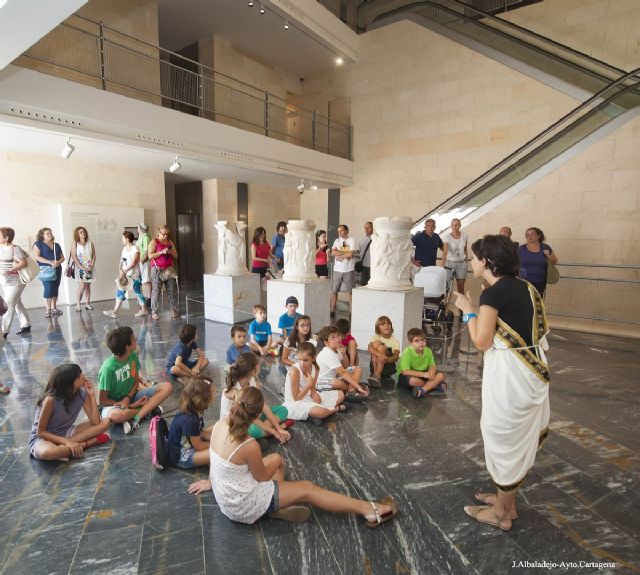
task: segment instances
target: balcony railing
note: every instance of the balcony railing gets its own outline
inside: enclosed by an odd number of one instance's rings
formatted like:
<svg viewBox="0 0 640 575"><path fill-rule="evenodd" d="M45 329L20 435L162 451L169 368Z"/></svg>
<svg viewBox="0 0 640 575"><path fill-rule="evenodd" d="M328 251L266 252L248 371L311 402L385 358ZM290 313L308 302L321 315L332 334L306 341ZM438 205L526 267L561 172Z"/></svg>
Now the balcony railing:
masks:
<svg viewBox="0 0 640 575"><path fill-rule="evenodd" d="M346 159L352 159L352 127L296 105L274 94L219 72L200 63L155 45L144 42L98 22L74 15L40 40L13 63L18 65L167 107Z"/></svg>

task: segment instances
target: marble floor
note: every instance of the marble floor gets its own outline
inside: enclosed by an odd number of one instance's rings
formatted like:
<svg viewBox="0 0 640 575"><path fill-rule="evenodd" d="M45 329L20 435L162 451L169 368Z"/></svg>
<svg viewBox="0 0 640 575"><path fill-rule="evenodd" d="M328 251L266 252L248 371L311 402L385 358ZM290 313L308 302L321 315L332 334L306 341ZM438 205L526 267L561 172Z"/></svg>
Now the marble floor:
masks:
<svg viewBox="0 0 640 575"><path fill-rule="evenodd" d="M8 574L83 573L419 574L582 573L637 573L640 569L640 443L637 387L640 358L638 341L558 331L550 336L552 432L519 496L519 518L508 534L472 521L462 512L477 488L490 489L479 430L481 357L470 353L465 331L444 345L431 343L448 374L448 395L415 400L405 390L387 386L344 416L336 416L321 428L297 422L288 446L268 445L287 459L289 479L306 478L326 487L367 499L391 494L401 507L399 517L377 529L368 529L360 518L314 511L308 524L293 524L267 519L250 526L232 523L222 515L210 493L199 498L186 493L187 484L206 475L204 471L156 470L150 464L147 424L131 436L114 427L110 444L90 449L84 458L67 463L42 463L28 457L27 441L37 401L51 368L65 361L77 362L94 381L101 362L108 354L103 337L117 322L102 316L106 301L89 314L65 307L63 316L49 323L34 309L32 337L22 339L12 333L0 349L0 380L13 388L9 396L0 396L0 572ZM154 380L163 377L164 358L183 321L135 319L125 311L117 323L133 327L139 342L144 375ZM224 355L230 327L195 316L189 319L199 327L199 341L211 362L218 388L222 388ZM276 364L262 372L268 399L276 403L283 379ZM220 397L205 415L207 424L216 421ZM175 408L179 392L178 383L164 408Z"/></svg>

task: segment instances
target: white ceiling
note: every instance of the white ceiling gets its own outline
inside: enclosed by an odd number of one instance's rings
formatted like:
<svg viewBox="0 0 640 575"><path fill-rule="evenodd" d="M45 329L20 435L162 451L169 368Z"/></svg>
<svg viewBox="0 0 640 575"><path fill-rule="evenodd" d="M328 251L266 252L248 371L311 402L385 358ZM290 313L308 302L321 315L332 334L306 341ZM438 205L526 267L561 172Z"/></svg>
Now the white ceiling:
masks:
<svg viewBox="0 0 640 575"><path fill-rule="evenodd" d="M65 145L66 136L62 134L28 127L0 123L0 150L57 157L60 162L86 162L106 164L156 172L166 172L166 180L172 183L179 183L212 179L216 178L233 180L242 182L295 188L300 182L299 178L250 170L229 165L217 164L213 162L180 157L181 170L171 175L168 170L175 157L172 152L124 145L120 143L73 137L71 142L75 149L68 161L61 159L60 154ZM326 182L316 182L320 188L330 187Z"/></svg>
<svg viewBox="0 0 640 575"><path fill-rule="evenodd" d="M335 59L338 55L290 23L289 29L285 31L283 18L275 13L270 5L265 1L266 14L260 15L260 0L254 0L254 6L249 9L247 0L156 0L159 12L160 46L173 51L177 51L203 38L213 35L219 35L230 41L234 46L297 76L309 76L335 68Z"/></svg>

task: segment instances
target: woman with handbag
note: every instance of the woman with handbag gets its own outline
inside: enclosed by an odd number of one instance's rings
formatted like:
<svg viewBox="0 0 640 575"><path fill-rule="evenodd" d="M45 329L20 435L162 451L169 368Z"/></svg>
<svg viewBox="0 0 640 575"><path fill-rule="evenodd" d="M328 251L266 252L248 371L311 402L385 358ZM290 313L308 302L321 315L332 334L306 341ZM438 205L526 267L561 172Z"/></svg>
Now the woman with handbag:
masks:
<svg viewBox="0 0 640 575"><path fill-rule="evenodd" d="M94 310L90 303L91 297L91 284L94 279L94 274L96 255L94 244L89 239L88 231L83 226L77 226L73 233L73 240L69 258L73 261L72 273L66 273L70 277L74 277L78 283L76 312L81 312L82 308L81 304L83 295L85 295L86 301L86 309L89 311Z"/></svg>
<svg viewBox="0 0 640 575"><path fill-rule="evenodd" d="M38 277L43 283L46 308L45 318L50 318L57 315L62 315L63 312L57 308L58 293L62 275L62 270L61 266L65 259L64 255L60 246L55 240L51 228L41 228L36 235L36 241L33 246L33 254L41 270Z"/></svg>
<svg viewBox="0 0 640 575"><path fill-rule="evenodd" d="M544 298L547 285L547 281L548 261L555 265L558 259L550 246L544 243L545 237L541 229L533 227L526 230L525 234L527 242L518 248L518 253L520 260L520 277L530 283L537 289L540 296Z"/></svg>
<svg viewBox="0 0 640 575"><path fill-rule="evenodd" d="M30 333L31 327L29 315L21 300L21 296L26 284L20 279L19 270L27 266L27 254L19 247L12 243L16 232L10 227L0 227L0 286L2 286L3 295L7 308L6 312L2 317L2 337L6 339L15 313L17 312L20 325L17 335L22 335Z"/></svg>
<svg viewBox="0 0 640 575"><path fill-rule="evenodd" d="M158 236L150 241L148 248L148 255L151 262L151 274L152 292L151 296L152 320L159 320L158 312L160 295L160 291L163 284L166 290L169 304L172 314L172 319L176 319L180 317L175 291L178 277L174 267L174 259L177 259L178 253L173 243L169 239L170 230L166 224L158 228Z"/></svg>

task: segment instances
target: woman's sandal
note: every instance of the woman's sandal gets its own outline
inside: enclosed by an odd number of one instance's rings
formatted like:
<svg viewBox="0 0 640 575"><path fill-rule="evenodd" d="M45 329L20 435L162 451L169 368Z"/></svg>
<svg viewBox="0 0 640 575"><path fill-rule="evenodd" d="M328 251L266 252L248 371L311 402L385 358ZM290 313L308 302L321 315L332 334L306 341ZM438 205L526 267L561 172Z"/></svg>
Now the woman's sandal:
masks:
<svg viewBox="0 0 640 575"><path fill-rule="evenodd" d="M492 493L485 493L478 491L474 495L475 499L484 504L490 506L494 506L495 502L496 495ZM510 517L512 521L517 519L518 517L517 513L513 513ZM489 498L494 498L494 501L489 501Z"/></svg>
<svg viewBox="0 0 640 575"><path fill-rule="evenodd" d="M2 384L0 384L0 394L9 394L11 390L10 389L9 387Z"/></svg>
<svg viewBox="0 0 640 575"><path fill-rule="evenodd" d="M468 505L464 507L465 513L478 522L492 526L505 531L511 530L511 524L507 527L502 526L505 521L511 521L511 520L503 517L499 517L490 506L474 506ZM484 510L488 511L493 516L494 520L492 521L479 518L478 514Z"/></svg>
<svg viewBox="0 0 640 575"><path fill-rule="evenodd" d="M397 515L398 511L397 505L392 497L386 497L375 502L369 502L372 506L375 517L375 521L369 521L365 515L365 518L366 525L371 528L374 528L391 519ZM388 505L391 507L391 511L385 514L381 514L377 506L375 505Z"/></svg>
<svg viewBox="0 0 640 575"><path fill-rule="evenodd" d="M310 509L306 506L293 505L268 514L270 518L286 520L292 522L306 522L310 516Z"/></svg>
<svg viewBox="0 0 640 575"><path fill-rule="evenodd" d="M334 413L344 413L350 410L350 406L343 403L334 407Z"/></svg>

